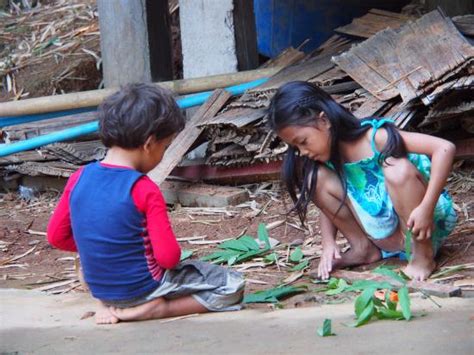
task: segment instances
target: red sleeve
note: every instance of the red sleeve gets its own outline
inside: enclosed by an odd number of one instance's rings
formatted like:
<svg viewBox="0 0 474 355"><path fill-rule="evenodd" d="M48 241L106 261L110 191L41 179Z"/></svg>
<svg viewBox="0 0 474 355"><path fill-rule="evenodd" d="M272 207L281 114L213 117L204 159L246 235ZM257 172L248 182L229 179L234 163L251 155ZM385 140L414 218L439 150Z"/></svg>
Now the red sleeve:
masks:
<svg viewBox="0 0 474 355"><path fill-rule="evenodd" d="M137 181L132 190L132 197L139 211L145 214L148 233L152 247L154 257L158 264L165 269L172 269L180 262L181 250L173 231L167 213L166 203L162 194L157 185L147 176L144 176Z"/></svg>
<svg viewBox="0 0 474 355"><path fill-rule="evenodd" d="M49 222L47 230L47 238L49 243L56 248L66 251L77 252L77 248L73 237L71 225L69 202L70 194L81 174L82 168L70 176L63 193L57 206Z"/></svg>

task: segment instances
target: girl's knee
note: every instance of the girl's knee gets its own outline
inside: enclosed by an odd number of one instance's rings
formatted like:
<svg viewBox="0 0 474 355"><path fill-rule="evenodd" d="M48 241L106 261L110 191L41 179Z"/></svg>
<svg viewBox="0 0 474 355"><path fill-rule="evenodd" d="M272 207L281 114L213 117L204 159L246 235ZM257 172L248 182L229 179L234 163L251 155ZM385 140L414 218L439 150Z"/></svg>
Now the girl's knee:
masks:
<svg viewBox="0 0 474 355"><path fill-rule="evenodd" d="M413 179L419 179L420 174L416 167L406 158L388 158L383 167L383 172L386 184L394 187L402 186Z"/></svg>
<svg viewBox="0 0 474 355"><path fill-rule="evenodd" d="M317 184L316 188L314 201L317 206L320 207L321 201L328 194L342 199L343 194L343 190L342 185L336 173L327 167L322 165L318 168L317 177Z"/></svg>

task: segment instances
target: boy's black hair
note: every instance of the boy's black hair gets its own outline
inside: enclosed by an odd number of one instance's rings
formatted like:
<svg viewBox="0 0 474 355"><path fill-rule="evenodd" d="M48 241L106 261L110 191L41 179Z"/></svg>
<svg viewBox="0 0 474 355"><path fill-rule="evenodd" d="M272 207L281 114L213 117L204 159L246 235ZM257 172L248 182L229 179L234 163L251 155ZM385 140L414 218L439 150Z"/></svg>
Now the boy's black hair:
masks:
<svg viewBox="0 0 474 355"><path fill-rule="evenodd" d="M103 143L107 147L117 146L123 148L137 148L143 145L149 137L153 135L159 140L181 131L185 125L185 120L171 92L156 85L140 83L136 84L129 84L123 87L117 92L105 99L98 108L99 126L99 135Z"/></svg>
<svg viewBox="0 0 474 355"><path fill-rule="evenodd" d="M344 190L344 198L339 208L341 208L347 195L347 187L344 177L343 164L338 147L338 141L355 141L369 129L372 125L360 125L371 117L360 120L338 103L328 94L313 84L302 81L295 81L282 85L272 99L268 112L270 124L273 130L277 132L282 129L289 126L314 126L320 112L324 112L330 122L331 147L330 162L341 182ZM282 178L294 203L293 211L297 212L303 225L306 218L307 208L316 190L319 163L306 157L299 156L297 148L289 146L282 168ZM383 162L386 158L392 156L398 158L406 156L407 152L403 141L394 124L385 122L384 127L388 134L388 140L379 157L379 163ZM301 193L298 198L296 189Z"/></svg>

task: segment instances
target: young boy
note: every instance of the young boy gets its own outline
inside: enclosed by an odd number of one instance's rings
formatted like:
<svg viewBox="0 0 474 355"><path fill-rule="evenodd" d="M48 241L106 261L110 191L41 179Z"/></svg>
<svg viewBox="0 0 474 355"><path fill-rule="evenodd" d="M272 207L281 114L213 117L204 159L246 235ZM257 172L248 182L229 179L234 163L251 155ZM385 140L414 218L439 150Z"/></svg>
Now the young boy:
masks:
<svg viewBox="0 0 474 355"><path fill-rule="evenodd" d="M111 324L119 322L160 318L212 311L239 310L245 283L240 274L222 267L193 260L180 263L181 250L172 230L167 214L165 201L158 187L145 175L159 163L175 135L184 128L185 121L171 93L156 86L144 84L133 84L125 87L105 100L99 108L100 137L104 145L109 148L104 161L92 163L81 168L70 177L57 207L48 225L48 242L55 247L67 251L79 252L85 279L93 296L100 301L100 308L96 313L96 324Z"/></svg>

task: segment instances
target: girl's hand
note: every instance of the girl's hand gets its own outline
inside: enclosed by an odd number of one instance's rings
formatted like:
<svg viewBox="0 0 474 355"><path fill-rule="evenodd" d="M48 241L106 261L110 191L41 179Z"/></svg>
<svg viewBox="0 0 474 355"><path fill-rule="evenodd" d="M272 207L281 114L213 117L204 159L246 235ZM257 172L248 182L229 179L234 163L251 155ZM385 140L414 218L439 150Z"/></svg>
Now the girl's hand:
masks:
<svg viewBox="0 0 474 355"><path fill-rule="evenodd" d="M318 266L318 277L324 280L328 279L329 275L332 270L333 262L334 259L340 259L341 257L339 248L336 243L331 243L323 246L323 252L321 256L319 265Z"/></svg>
<svg viewBox="0 0 474 355"><path fill-rule="evenodd" d="M414 238L420 241L430 239L433 229L434 220L433 213L432 209L426 207L421 204L413 210L408 219L407 224L407 228L411 230Z"/></svg>

